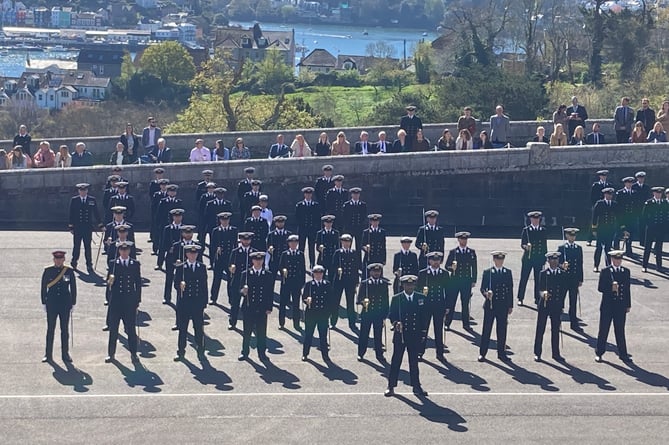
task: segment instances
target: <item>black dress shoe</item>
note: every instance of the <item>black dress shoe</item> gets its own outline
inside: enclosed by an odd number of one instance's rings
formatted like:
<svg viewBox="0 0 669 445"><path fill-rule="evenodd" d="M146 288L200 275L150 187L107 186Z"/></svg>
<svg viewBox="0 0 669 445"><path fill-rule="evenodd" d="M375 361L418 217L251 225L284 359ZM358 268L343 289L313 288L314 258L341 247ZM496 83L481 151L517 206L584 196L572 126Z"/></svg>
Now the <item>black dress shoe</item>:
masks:
<svg viewBox="0 0 669 445"><path fill-rule="evenodd" d="M534 361L537 362L541 362L541 356L537 355L534 355Z"/></svg>
<svg viewBox="0 0 669 445"><path fill-rule="evenodd" d="M498 354L498 358L500 361L507 362L511 361L511 359L508 355L504 354Z"/></svg>
<svg viewBox="0 0 669 445"><path fill-rule="evenodd" d="M42 358L41 362L44 363L51 363L53 361L52 356L48 355L46 355Z"/></svg>
<svg viewBox="0 0 669 445"><path fill-rule="evenodd" d="M301 362L302 360L303 362L307 360L307 356L305 355L304 354L301 358Z"/></svg>
<svg viewBox="0 0 669 445"><path fill-rule="evenodd" d="M391 397L395 395L394 389L392 388L387 388L384 393L384 396L387 397Z"/></svg>
<svg viewBox="0 0 669 445"><path fill-rule="evenodd" d="M235 325L231 323L229 323L228 326L228 330L233 330L235 329Z"/></svg>
<svg viewBox="0 0 669 445"><path fill-rule="evenodd" d="M177 353L177 354L173 359L173 361L177 362L185 360L184 359L184 354L182 353Z"/></svg>
<svg viewBox="0 0 669 445"><path fill-rule="evenodd" d="M216 301L212 299L210 299L208 304L211 305L216 305Z"/></svg>
<svg viewBox="0 0 669 445"><path fill-rule="evenodd" d="M114 361L114 357L112 354L111 356L107 356L104 361L106 363L110 363Z"/></svg>
<svg viewBox="0 0 669 445"><path fill-rule="evenodd" d="M72 363L73 361L71 357L68 353L66 353L61 356L63 362L68 363Z"/></svg>
<svg viewBox="0 0 669 445"><path fill-rule="evenodd" d="M162 302L162 304L166 305L170 304L170 301L165 299L163 299Z"/></svg>
<svg viewBox="0 0 669 445"><path fill-rule="evenodd" d="M620 355L619 358L624 362L630 362L632 361L632 357L629 355Z"/></svg>
<svg viewBox="0 0 669 445"><path fill-rule="evenodd" d="M135 363L139 362L139 358L137 354L131 354L131 360L134 364Z"/></svg>
<svg viewBox="0 0 669 445"><path fill-rule="evenodd" d="M102 331L105 332L109 331L109 329L108 325L104 325L106 326L103 326Z"/></svg>
<svg viewBox="0 0 669 445"><path fill-rule="evenodd" d="M564 362L566 360L560 355L554 355L552 356L553 360L560 362Z"/></svg>
<svg viewBox="0 0 669 445"><path fill-rule="evenodd" d="M485 356L483 355L479 355L477 361L480 362L484 362L485 360Z"/></svg>
<svg viewBox="0 0 669 445"><path fill-rule="evenodd" d="M174 325L173 325L171 329L172 331L176 331L178 330L178 326L176 324Z"/></svg>
<svg viewBox="0 0 669 445"><path fill-rule="evenodd" d="M247 360L248 356L247 354L243 354L243 353L238 356L238 361L243 361Z"/></svg>
<svg viewBox="0 0 669 445"><path fill-rule="evenodd" d="M360 362L364 361L363 360L363 356L362 355L358 355L357 357L357 361Z"/></svg>
<svg viewBox="0 0 669 445"><path fill-rule="evenodd" d="M377 354L376 356L376 360L382 364L385 365L387 364L387 361L383 354Z"/></svg>
<svg viewBox="0 0 669 445"><path fill-rule="evenodd" d="M427 391L423 390L421 386L417 386L413 387L413 392L415 395L424 397L428 396L428 395Z"/></svg>
<svg viewBox="0 0 669 445"><path fill-rule="evenodd" d="M104 306L108 306L109 304L108 300L105 300L103 304Z"/></svg>
<svg viewBox="0 0 669 445"><path fill-rule="evenodd" d="M595 362L600 363L602 362L602 356L598 355L596 355L595 358Z"/></svg>
<svg viewBox="0 0 669 445"><path fill-rule="evenodd" d="M523 306L523 300L518 300L518 304L519 306Z"/></svg>

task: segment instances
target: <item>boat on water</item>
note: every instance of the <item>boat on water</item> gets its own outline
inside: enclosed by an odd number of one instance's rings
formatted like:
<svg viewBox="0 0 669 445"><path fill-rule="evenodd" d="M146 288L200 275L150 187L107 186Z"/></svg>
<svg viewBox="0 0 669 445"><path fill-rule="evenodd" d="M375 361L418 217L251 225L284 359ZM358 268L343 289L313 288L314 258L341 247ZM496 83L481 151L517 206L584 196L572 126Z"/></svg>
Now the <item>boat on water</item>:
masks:
<svg viewBox="0 0 669 445"><path fill-rule="evenodd" d="M45 48L49 51L54 52L66 52L69 50L62 45L55 45L55 46Z"/></svg>
<svg viewBox="0 0 669 445"><path fill-rule="evenodd" d="M367 36L369 34L367 30L365 30L367 29L363 30L362 34L365 36Z"/></svg>
<svg viewBox="0 0 669 445"><path fill-rule="evenodd" d="M9 48L10 50L14 49L16 50L23 51L40 52L45 50L40 46L30 45L23 43L21 43L17 45Z"/></svg>
<svg viewBox="0 0 669 445"><path fill-rule="evenodd" d="M9 55L9 50L5 49L1 49L3 50L0 50L0 56L5 56Z"/></svg>

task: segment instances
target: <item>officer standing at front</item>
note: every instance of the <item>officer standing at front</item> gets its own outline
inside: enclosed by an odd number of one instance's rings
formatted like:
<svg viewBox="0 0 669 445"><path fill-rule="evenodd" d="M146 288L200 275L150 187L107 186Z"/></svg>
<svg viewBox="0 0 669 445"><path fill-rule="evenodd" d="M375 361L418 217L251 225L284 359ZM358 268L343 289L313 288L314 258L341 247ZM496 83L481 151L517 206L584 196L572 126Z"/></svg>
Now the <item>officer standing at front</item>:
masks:
<svg viewBox="0 0 669 445"><path fill-rule="evenodd" d="M472 290L475 286L477 274L477 258L475 250L467 246L468 239L471 234L465 231L454 234L458 242L458 247L450 250L445 265L446 269L451 271L452 275L450 293L452 294L449 300L452 304L447 313L445 326L448 331L453 319L458 295L460 296L461 306L461 317L464 330L471 329L470 318L470 303L472 295Z"/></svg>
<svg viewBox="0 0 669 445"><path fill-rule="evenodd" d="M566 282L566 275L559 266L560 252L549 252L544 255L548 260L548 267L541 272L539 286L541 298L537 306L537 321L534 346L534 361L538 362L541 361L543 337L548 317L550 317L551 323L551 338L552 358L557 361L563 361L559 348L559 342L561 319L567 287Z"/></svg>
<svg viewBox="0 0 669 445"><path fill-rule="evenodd" d="M607 181L607 179L609 172L608 170L600 170L596 172L598 176L598 181L594 182L591 187L590 198L591 209L599 200L604 199L603 189L607 188L612 187L612 184ZM592 246L591 245L593 238L592 231L588 231L588 246Z"/></svg>
<svg viewBox="0 0 669 445"><path fill-rule="evenodd" d="M296 331L301 331L300 322L300 311L299 307L302 289L305 283L306 267L305 253L298 249L299 245L299 235L291 235L287 237L288 244L288 248L280 254L280 259L278 264L281 282L280 293L279 316L279 325L281 329L285 326L286 311L286 307L290 307L293 327ZM272 280L276 276L272 273Z"/></svg>
<svg viewBox="0 0 669 445"><path fill-rule="evenodd" d="M297 232L300 238L299 243L299 249L309 254L309 264L313 267L316 263L315 249L316 243L316 236L320 226L320 221L324 208L321 203L313 200L314 191L314 187L304 187L302 191L304 199L296 204L295 212L296 216Z"/></svg>
<svg viewBox="0 0 669 445"><path fill-rule="evenodd" d="M506 255L504 251L495 251L491 253L494 265L483 272L480 291L484 298L484 315L480 349L479 362L483 362L488 352L493 322L496 322L496 337L498 358L503 361L510 360L505 350L507 337L508 317L513 312L513 282L512 271L503 266Z"/></svg>
<svg viewBox="0 0 669 445"><path fill-rule="evenodd" d="M305 326L303 344L303 351L301 360L306 361L309 354L315 328L318 327L319 335L320 349L324 362L329 363L329 347L327 342L328 324L328 320L332 311L332 306L338 305L338 301L335 301L333 289L331 283L324 278L325 274L325 269L322 265L317 265L312 268L312 275L313 279L305 284L303 295L303 301L305 305Z"/></svg>
<svg viewBox="0 0 669 445"><path fill-rule="evenodd" d="M533 272L534 286L534 300L537 305L539 301L539 278L542 268L545 263L545 255L547 252L547 231L541 224L542 211L530 211L527 215L530 219L530 224L524 227L521 236L521 247L524 251L522 258L521 272L517 298L518 298L519 305L523 305L524 298L530 272Z"/></svg>
<svg viewBox="0 0 669 445"><path fill-rule="evenodd" d="M643 272L647 272L647 269L651 251L655 254L656 266L658 272L662 272L662 254L666 228L669 223L669 203L662 198L665 191L663 187L652 187L653 198L649 199L644 203L641 220L641 229L643 230L644 246L643 263L642 261Z"/></svg>
<svg viewBox="0 0 669 445"><path fill-rule="evenodd" d="M444 252L444 232L443 228L437 225L437 217L439 216L439 212L435 210L429 210L424 213L426 224L420 227L416 236L415 247L420 250L419 261L419 269L424 269L427 265L427 260L426 255L431 252Z"/></svg>
<svg viewBox="0 0 669 445"><path fill-rule="evenodd" d="M246 360L249 354L251 334L255 332L258 356L261 361L269 360L266 355L267 331L267 318L273 307L273 299L274 277L264 268L265 252L255 252L251 254L252 267L242 273L239 291L243 299L242 305L243 317L243 340L241 353L237 360Z"/></svg>
<svg viewBox="0 0 669 445"><path fill-rule="evenodd" d="M393 259L393 272L395 276L393 283L393 293L396 294L401 292L400 278L404 275L418 275L419 271L418 264L418 255L410 250L412 241L412 238L405 236L400 238L401 250L395 253Z"/></svg>
<svg viewBox="0 0 669 445"><path fill-rule="evenodd" d="M93 269L91 245L94 227L100 228L105 227L101 219L96 200L93 196L88 195L90 184L86 183L80 183L76 185L79 195L72 197L69 208L69 222L68 226L70 231L73 235L74 241L71 265L76 270L80 254L80 247L83 240L87 270L91 272Z"/></svg>
<svg viewBox="0 0 669 445"><path fill-rule="evenodd" d="M572 330L580 330L579 321L576 314L579 295L579 289L583 283L584 279L583 264L583 252L582 247L575 243L576 235L580 230L576 228L565 228L564 231L567 241L559 246L557 251L561 254L562 268L565 273L565 281L569 298L569 312L570 326Z"/></svg>
<svg viewBox="0 0 669 445"><path fill-rule="evenodd" d="M228 300L230 307L230 312L228 330L235 330L238 319L241 299L240 288L242 286L241 281L242 274L251 266L251 254L258 251L251 246L251 240L254 234L250 232L239 232L239 246L233 249L228 260L228 281L227 286Z"/></svg>
<svg viewBox="0 0 669 445"><path fill-rule="evenodd" d="M48 266L44 268L41 281L41 302L46 313L47 319L46 350L42 362L49 362L53 360L52 355L56 321L60 319L61 346L62 358L65 363L72 362L69 352L69 322L72 310L76 303L77 294L76 279L73 269L65 265L65 251L57 250L52 253L54 266Z"/></svg>
<svg viewBox="0 0 669 445"><path fill-rule="evenodd" d="M594 254L594 272L598 272L601 259L602 250L604 250L605 260L607 266L610 264L609 251L613 250L616 232L618 229L618 206L617 202L612 200L614 192L614 188L610 187L602 190L604 198L598 201L593 208L592 215L592 229L593 233L596 238L596 248Z"/></svg>
<svg viewBox="0 0 669 445"><path fill-rule="evenodd" d="M122 319L127 339L128 347L133 362L138 361L137 351L138 341L136 326L138 308L141 301L141 295L142 281L140 267L140 262L130 257L131 246L135 244L130 241L117 242L118 257L110 262L108 270L107 283L109 290L109 302L107 318L107 323L109 330L108 354L104 362L109 363L114 361L118 338L118 331L120 322Z"/></svg>
<svg viewBox="0 0 669 445"><path fill-rule="evenodd" d="M361 249L366 253L364 254L363 267L370 265L368 264L378 263L385 265L387 260L386 241L386 231L379 226L382 215L375 213L367 216L370 225L362 233Z"/></svg>
<svg viewBox="0 0 669 445"><path fill-rule="evenodd" d="M231 279L227 273L228 262L232 250L237 247L238 239L238 231L237 227L229 225L232 214L231 212L220 212L217 216L219 224L210 234L210 242L209 253L214 265L213 270L213 276L209 304L213 305L217 304L218 297L221 283L225 275L228 280Z"/></svg>
<svg viewBox="0 0 669 445"><path fill-rule="evenodd" d="M417 285L425 297L425 303L426 303L424 320L425 324L424 329L427 337L431 320L433 324L436 354L436 359L440 361L445 360L443 355L446 348L443 337L444 335L444 327L445 318L451 304L450 297L448 294L451 284L450 282L451 278L450 272L440 267L443 259L443 253L439 252L431 252L427 254L428 262L428 267L419 272ZM426 347L426 336L422 342L418 358L422 358Z"/></svg>
<svg viewBox="0 0 669 445"><path fill-rule="evenodd" d="M403 291L393 296L390 305L388 317L393 327L393 353L388 378L388 387L384 394L387 398L395 394L394 389L397 385L399 373L405 350L407 351L409 362L409 372L414 394L421 396L427 396L420 383L418 361L422 343L427 334L425 330L426 304L424 295L414 292L418 277L414 275L404 275L401 279Z"/></svg>
<svg viewBox="0 0 669 445"><path fill-rule="evenodd" d="M332 258L339 245L340 232L333 228L333 224L335 219L335 215L324 215L321 219L324 227L316 233L316 242L319 254L318 253L317 264L323 266L326 272L329 273L329 271L332 266Z"/></svg>
<svg viewBox="0 0 669 445"><path fill-rule="evenodd" d="M189 323L192 319L197 354L199 358L204 355L204 310L207 304L208 287L207 282L207 267L197 259L202 248L199 244L183 245L186 259L175 269L174 278L174 287L177 292L177 299L176 310L178 334L178 349L174 361L184 360L186 344L186 339Z"/></svg>
<svg viewBox="0 0 669 445"><path fill-rule="evenodd" d="M362 361L368 346L370 328L373 328L374 342L374 348L377 361L383 364L387 364L383 352L382 333L384 325L384 321L388 314L389 306L389 300L388 287L391 283L382 276L383 266L381 263L372 263L367 266L369 273L369 278L361 282L357 300L357 304L362 306L360 332L358 342L358 361Z"/></svg>
<svg viewBox="0 0 669 445"><path fill-rule="evenodd" d="M352 331L356 332L356 323L355 298L356 288L359 283L360 277L361 261L359 252L351 248L353 237L349 234L344 234L340 236L341 248L335 251L329 271L329 281L333 283L335 298L338 302L340 301L342 293L345 293L346 299L346 308L349 327ZM331 327L335 328L339 315L339 303L333 309L331 317Z"/></svg>
<svg viewBox="0 0 669 445"><path fill-rule="evenodd" d="M624 361L631 361L627 348L625 334L626 317L631 308L630 270L622 266L623 251L618 250L608 252L611 259L611 265L601 271L597 290L603 295L600 306L600 315L595 362L601 362L603 354L606 350L607 340L611 324L613 322L615 337L619 358Z"/></svg>

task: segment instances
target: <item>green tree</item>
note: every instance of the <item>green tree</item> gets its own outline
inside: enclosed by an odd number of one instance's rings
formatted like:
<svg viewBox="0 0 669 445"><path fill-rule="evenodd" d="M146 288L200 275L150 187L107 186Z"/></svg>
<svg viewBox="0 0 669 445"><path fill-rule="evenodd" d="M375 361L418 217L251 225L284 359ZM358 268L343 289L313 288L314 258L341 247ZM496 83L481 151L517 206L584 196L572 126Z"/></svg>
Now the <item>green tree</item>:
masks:
<svg viewBox="0 0 669 445"><path fill-rule="evenodd" d="M191 81L195 74L195 66L191 56L182 45L177 42L171 41L167 41L156 45L149 46L142 55L140 61L141 68L146 72L160 79L163 86L169 82L174 83L186 83Z"/></svg>
<svg viewBox="0 0 669 445"><path fill-rule="evenodd" d="M283 53L275 49L271 49L266 52L265 58L255 66L255 76L256 84L260 91L270 94L276 94L280 92L284 84L290 82L294 82L294 76L292 67L286 64L284 58Z"/></svg>
<svg viewBox="0 0 669 445"><path fill-rule="evenodd" d="M431 78L433 52L430 44L423 42L418 44L414 53L414 63L417 83L426 84L430 82L430 76Z"/></svg>

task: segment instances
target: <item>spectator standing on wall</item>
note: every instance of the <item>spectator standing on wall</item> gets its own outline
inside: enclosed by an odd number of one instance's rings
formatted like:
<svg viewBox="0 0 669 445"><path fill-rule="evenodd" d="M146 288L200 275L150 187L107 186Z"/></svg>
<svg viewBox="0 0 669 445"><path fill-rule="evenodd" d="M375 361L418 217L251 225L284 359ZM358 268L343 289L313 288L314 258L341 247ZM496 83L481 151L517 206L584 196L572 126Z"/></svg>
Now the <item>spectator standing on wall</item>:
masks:
<svg viewBox="0 0 669 445"><path fill-rule="evenodd" d="M207 162L212 160L210 150L204 146L204 141L201 139L196 139L195 146L190 152L189 160L194 163L199 162Z"/></svg>
<svg viewBox="0 0 669 445"><path fill-rule="evenodd" d="M624 96L621 100L621 104L615 109L614 116L614 129L616 133L616 143L628 143L634 123L634 110L629 105L630 99Z"/></svg>
<svg viewBox="0 0 669 445"><path fill-rule="evenodd" d="M119 142L123 143L126 153L136 153L139 149L141 143L140 139L134 132L133 125L127 122L125 131L119 138Z"/></svg>
<svg viewBox="0 0 669 445"><path fill-rule="evenodd" d="M59 168L66 168L71 167L72 163L72 157L69 152L69 149L67 145L60 145L58 153L56 153L55 162L55 166Z"/></svg>
<svg viewBox="0 0 669 445"><path fill-rule="evenodd" d="M657 121L661 123L663 127L663 128L667 128L669 125L669 100L665 100L662 104L662 108L660 112L658 113L657 117Z"/></svg>
<svg viewBox="0 0 669 445"><path fill-rule="evenodd" d="M413 144L416 140L416 137L418 130L422 130L423 126L422 121L416 114L416 105L410 105L406 107L407 114L401 118L400 123L400 128L406 132L406 142L408 147L408 151L412 151Z"/></svg>
<svg viewBox="0 0 669 445"><path fill-rule="evenodd" d="M463 115L459 117L457 125L458 131L459 136L462 129L467 129L471 137L476 134L476 119L472 115L472 111L473 111L471 107L468 106L464 108Z"/></svg>
<svg viewBox="0 0 669 445"><path fill-rule="evenodd" d="M55 166L55 153L51 150L49 141L40 141L39 148L35 155L33 164L35 168L51 168Z"/></svg>
<svg viewBox="0 0 669 445"><path fill-rule="evenodd" d="M568 117L568 133L572 135L576 127L580 125L584 128L586 128L586 121L588 117L587 111L585 107L579 104L577 96L572 96L572 105L566 109L566 113Z"/></svg>
<svg viewBox="0 0 669 445"><path fill-rule="evenodd" d="M93 157L91 153L86 149L85 143L80 142L75 145L75 150L72 154L72 160L71 165L72 167L91 166L93 165Z"/></svg>
<svg viewBox="0 0 669 445"><path fill-rule="evenodd" d="M162 131L160 127L157 127L156 121L154 117L148 117L147 121L149 125L143 129L142 134L142 144L147 154L153 151L157 145L159 140L162 136Z"/></svg>
<svg viewBox="0 0 669 445"><path fill-rule="evenodd" d="M18 133L14 137L13 142L13 146L21 145L23 151L26 155L31 156L31 135L28 133L26 125L20 125Z"/></svg>
<svg viewBox="0 0 669 445"><path fill-rule="evenodd" d="M656 117L655 112L649 105L649 98L643 98L641 104L641 108L637 110L635 121L640 121L643 125L645 130L647 131L652 128L656 121Z"/></svg>
<svg viewBox="0 0 669 445"><path fill-rule="evenodd" d="M504 114L504 109L502 105L498 105L495 110L495 115L490 117L490 126L491 130L490 134L490 138L493 148L501 148L509 143L508 136L510 132L510 118Z"/></svg>
<svg viewBox="0 0 669 445"><path fill-rule="evenodd" d="M558 124L562 124L563 128L568 126L569 117L566 112L568 106L561 104L553 114L553 122L554 128Z"/></svg>

